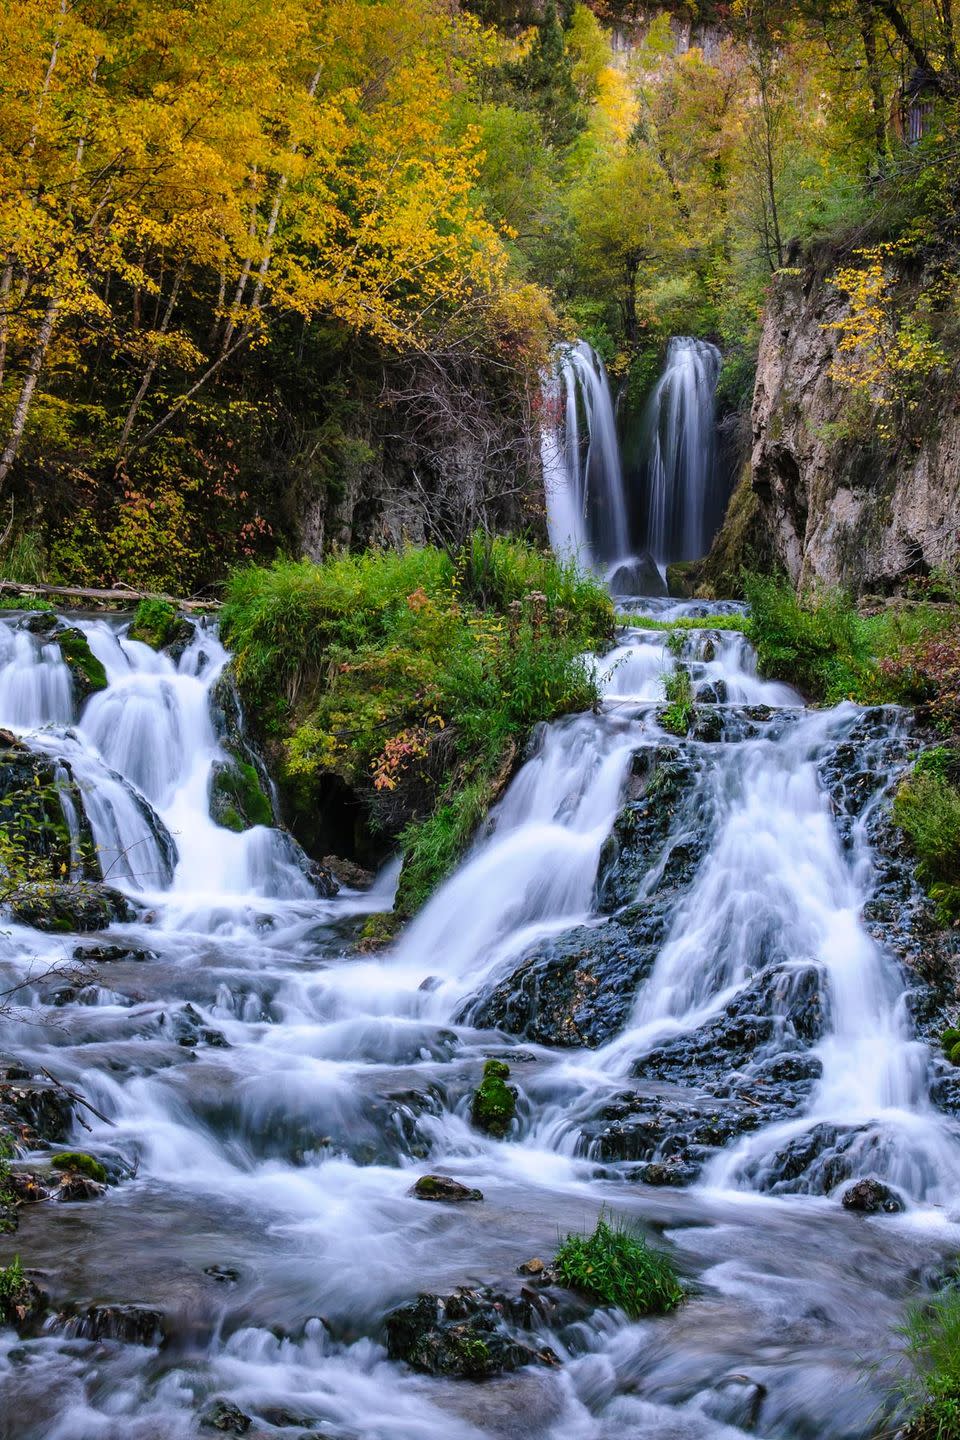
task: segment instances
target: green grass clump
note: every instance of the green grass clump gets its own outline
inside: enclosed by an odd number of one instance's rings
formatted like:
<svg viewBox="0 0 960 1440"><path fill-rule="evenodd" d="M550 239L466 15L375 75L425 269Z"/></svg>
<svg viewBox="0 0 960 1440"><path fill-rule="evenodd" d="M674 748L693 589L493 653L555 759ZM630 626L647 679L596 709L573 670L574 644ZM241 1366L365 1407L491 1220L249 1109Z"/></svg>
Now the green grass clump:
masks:
<svg viewBox="0 0 960 1440"><path fill-rule="evenodd" d="M668 619L626 615L624 618L638 629L655 631L680 632L707 630L748 632L750 627L750 616L744 613L725 615L711 615L704 617L687 616Z"/></svg>
<svg viewBox="0 0 960 1440"><path fill-rule="evenodd" d="M960 756L942 746L920 757L909 776L900 783L894 802L893 813L895 821L903 830L918 861L917 875L935 902L939 921L946 925L960 920L960 789L957 784ZM960 1042L958 1032L955 1044Z"/></svg>
<svg viewBox="0 0 960 1440"><path fill-rule="evenodd" d="M42 597L33 595L12 595L0 592L0 611L13 610L31 612L53 612L56 608L52 602Z"/></svg>
<svg viewBox="0 0 960 1440"><path fill-rule="evenodd" d="M684 1300L684 1291L672 1261L666 1253L648 1245L644 1238L620 1226L611 1226L602 1215L591 1236L569 1234L556 1253L554 1264L564 1284L603 1304L620 1308L631 1320L653 1313L666 1313L676 1308Z"/></svg>
<svg viewBox="0 0 960 1440"><path fill-rule="evenodd" d="M931 1300L915 1304L909 1312L901 1333L905 1337L909 1372L899 1386L902 1410L913 1417L902 1433L911 1440L956 1440L960 1433L960 1290L951 1284Z"/></svg>
<svg viewBox="0 0 960 1440"><path fill-rule="evenodd" d="M659 716L661 725L671 733L681 737L687 734L695 713L692 684L690 673L685 667L679 665L664 677L664 687L667 704Z"/></svg>
<svg viewBox="0 0 960 1440"><path fill-rule="evenodd" d="M477 535L456 557L432 546L332 557L321 564L284 561L237 571L228 586L220 628L232 651L240 696L278 761L288 814L322 814L329 783L345 786L367 805L367 825L382 838L400 839L406 857L397 908L412 914L457 860L499 789L511 759L535 723L588 708L598 700L596 681L581 656L609 642L615 626L611 601L597 582L523 542Z"/></svg>

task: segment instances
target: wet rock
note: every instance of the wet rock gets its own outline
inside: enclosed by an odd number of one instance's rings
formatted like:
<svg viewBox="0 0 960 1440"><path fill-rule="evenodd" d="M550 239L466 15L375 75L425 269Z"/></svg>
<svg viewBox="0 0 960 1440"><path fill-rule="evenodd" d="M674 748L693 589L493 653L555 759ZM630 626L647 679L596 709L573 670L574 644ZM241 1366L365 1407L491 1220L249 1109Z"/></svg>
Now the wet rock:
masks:
<svg viewBox="0 0 960 1440"><path fill-rule="evenodd" d="M540 943L523 957L511 975L499 983L478 1000L469 1001L460 1018L478 1027L498 1029L541 1044L578 1047L602 1045L622 1028L631 1013L637 988L652 968L655 956L650 947L638 945L616 919L600 927L584 926Z"/></svg>
<svg viewBox="0 0 960 1440"><path fill-rule="evenodd" d="M78 1314L63 1313L57 1318L64 1332L74 1338L98 1341L111 1340L116 1342L153 1348L160 1345L165 1339L164 1318L159 1310L142 1306L123 1304L92 1305Z"/></svg>
<svg viewBox="0 0 960 1440"><path fill-rule="evenodd" d="M644 1161L650 1162L628 1172L629 1179L655 1185L687 1186L697 1178L708 1158L736 1138L759 1128L770 1116L762 1107L726 1099L721 1102L693 1089L687 1095L679 1090L667 1095L624 1093L601 1106L596 1118L581 1125L580 1151L603 1164Z"/></svg>
<svg viewBox="0 0 960 1440"><path fill-rule="evenodd" d="M192 1004L188 1002L177 1011L161 1016L161 1024L177 1044L185 1048L191 1048L203 1044L216 1048L230 1048L228 1042L222 1032L205 1024L202 1017Z"/></svg>
<svg viewBox="0 0 960 1440"><path fill-rule="evenodd" d="M690 734L693 739L706 743L716 743L724 739L724 721L719 711L709 706L698 706Z"/></svg>
<svg viewBox="0 0 960 1440"><path fill-rule="evenodd" d="M203 1273L218 1283L225 1284L234 1284L240 1279L240 1271L234 1267L215 1264L203 1268Z"/></svg>
<svg viewBox="0 0 960 1440"><path fill-rule="evenodd" d="M22 1269L17 1259L0 1270L0 1324L12 1327L21 1335L31 1334L37 1330L46 1312L48 1297Z"/></svg>
<svg viewBox="0 0 960 1440"><path fill-rule="evenodd" d="M69 1135L73 1121L73 1105L64 1092L47 1080L39 1079L0 1080L0 1126L10 1132L18 1142L28 1148L36 1148L39 1144L61 1144Z"/></svg>
<svg viewBox="0 0 960 1440"><path fill-rule="evenodd" d="M505 1062L495 1059L486 1060L481 1081L474 1093L471 1105L471 1120L475 1127L497 1138L503 1138L509 1129L516 1111L516 1091L506 1084L511 1069Z"/></svg>
<svg viewBox="0 0 960 1440"><path fill-rule="evenodd" d="M650 1163L640 1168L631 1178L652 1186L661 1187L683 1187L692 1183L699 1174L698 1166L682 1160L676 1156L672 1156L668 1160Z"/></svg>
<svg viewBox="0 0 960 1440"><path fill-rule="evenodd" d="M532 1364L559 1365L558 1356L547 1346L535 1346L516 1336L517 1316L531 1317L530 1302L511 1300L487 1290L459 1290L447 1297L421 1293L416 1301L398 1308L387 1316L385 1324L388 1355L427 1375L479 1379Z"/></svg>
<svg viewBox="0 0 960 1440"><path fill-rule="evenodd" d="M101 1198L105 1194L106 1185L98 1182L86 1175L75 1171L68 1171L61 1176L56 1194L58 1200L67 1203L84 1202Z"/></svg>
<svg viewBox="0 0 960 1440"><path fill-rule="evenodd" d="M107 886L82 882L78 883L45 883L22 886L10 897L9 906L12 919L17 923L49 933L81 933L101 930L116 922L130 922L137 918L137 909L122 893Z"/></svg>
<svg viewBox="0 0 960 1440"><path fill-rule="evenodd" d="M414 1196L422 1200L452 1203L483 1201L483 1193L478 1189L470 1188L448 1176L438 1175L421 1176L409 1192Z"/></svg>
<svg viewBox="0 0 960 1440"><path fill-rule="evenodd" d="M844 1192L841 1202L844 1209L866 1214L890 1213L901 1213L905 1208L902 1199L891 1187L875 1179L866 1178L856 1182Z"/></svg>
<svg viewBox="0 0 960 1440"><path fill-rule="evenodd" d="M667 851L668 864L658 884L656 894L689 883L708 840L707 816L697 813L694 783L698 772L693 761L676 746L665 744L640 750L634 755L628 782L628 803L618 812L611 835L601 854L597 884L598 909L607 914L635 901L642 882ZM681 857L676 851L677 832L682 829L698 836L698 846ZM680 825L689 816L689 826Z"/></svg>
<svg viewBox="0 0 960 1440"><path fill-rule="evenodd" d="M81 792L66 761L55 760L43 752L34 752L9 731L0 731L0 823L10 832L25 855L46 862L50 874L74 874L94 882L102 877L91 830L85 814ZM73 838L66 818L65 805L76 819L77 833Z"/></svg>
<svg viewBox="0 0 960 1440"><path fill-rule="evenodd" d="M363 891L370 890L376 877L373 871L367 869L355 862L338 856L328 855L320 862L324 868L332 874L338 882L352 889Z"/></svg>
<svg viewBox="0 0 960 1440"><path fill-rule="evenodd" d="M125 947L121 945L103 944L104 945L80 946L73 949L72 959L81 965L97 965L130 962L141 963L159 958L157 952L146 949Z"/></svg>
<svg viewBox="0 0 960 1440"><path fill-rule="evenodd" d="M201 1429L232 1435L245 1435L250 1429L253 1420L232 1402L217 1398L201 1414L199 1422Z"/></svg>

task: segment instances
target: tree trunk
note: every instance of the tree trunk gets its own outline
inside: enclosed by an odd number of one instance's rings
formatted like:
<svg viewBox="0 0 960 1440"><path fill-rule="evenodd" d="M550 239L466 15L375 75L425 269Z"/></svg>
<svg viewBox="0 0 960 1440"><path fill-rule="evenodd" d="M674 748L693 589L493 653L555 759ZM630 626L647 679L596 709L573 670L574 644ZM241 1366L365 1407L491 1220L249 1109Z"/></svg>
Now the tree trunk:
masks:
<svg viewBox="0 0 960 1440"><path fill-rule="evenodd" d="M882 169L886 159L886 106L877 50L876 15L869 0L861 0L859 7L859 25L866 63L870 91L876 155Z"/></svg>
<svg viewBox="0 0 960 1440"><path fill-rule="evenodd" d="M0 459L0 487L4 482L17 456L25 428L30 406L56 324L59 306L59 297L54 293L49 298L14 413L8 438Z"/></svg>
<svg viewBox="0 0 960 1440"><path fill-rule="evenodd" d="M137 391L126 416L118 448L118 457L122 460L125 455L132 427L151 382L157 366L159 357L156 351L151 357L146 366ZM175 306L186 265L185 259L178 268L167 304L158 328L158 333L162 335L167 332Z"/></svg>

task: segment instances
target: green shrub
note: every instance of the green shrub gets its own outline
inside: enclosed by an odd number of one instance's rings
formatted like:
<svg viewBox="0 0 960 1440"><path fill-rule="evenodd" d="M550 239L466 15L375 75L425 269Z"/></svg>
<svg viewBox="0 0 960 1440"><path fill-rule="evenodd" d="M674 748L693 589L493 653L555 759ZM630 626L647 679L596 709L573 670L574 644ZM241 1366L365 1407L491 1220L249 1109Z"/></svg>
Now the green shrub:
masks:
<svg viewBox="0 0 960 1440"><path fill-rule="evenodd" d="M687 734L695 713L691 676L688 670L679 664L674 670L664 677L664 687L667 704L660 714L660 724L669 732L681 737Z"/></svg>
<svg viewBox="0 0 960 1440"><path fill-rule="evenodd" d="M960 791L950 778L953 762L945 760L935 752L930 752L935 758L925 765L923 756L898 789L893 806L894 819L903 830L918 861L917 875L934 900L941 923L950 924L960 919Z"/></svg>
<svg viewBox="0 0 960 1440"><path fill-rule="evenodd" d="M158 650L171 642L176 636L181 624L180 618L176 609L173 605L158 599L143 599L138 603L128 633L130 639L141 641Z"/></svg>
<svg viewBox="0 0 960 1440"><path fill-rule="evenodd" d="M684 1298L684 1291L672 1261L666 1253L648 1245L644 1238L621 1226L611 1226L602 1215L592 1235L568 1235L556 1253L554 1264L564 1284L606 1305L618 1307L631 1319L654 1313L666 1313L676 1308Z"/></svg>

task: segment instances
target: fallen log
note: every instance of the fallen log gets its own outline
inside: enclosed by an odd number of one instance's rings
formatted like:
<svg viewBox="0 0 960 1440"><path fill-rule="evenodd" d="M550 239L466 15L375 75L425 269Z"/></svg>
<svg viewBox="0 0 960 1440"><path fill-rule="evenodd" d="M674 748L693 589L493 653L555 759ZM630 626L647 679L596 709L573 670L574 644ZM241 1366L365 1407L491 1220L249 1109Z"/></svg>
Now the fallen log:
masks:
<svg viewBox="0 0 960 1440"><path fill-rule="evenodd" d="M184 611L215 610L220 608L221 602L208 599L182 599L160 592L147 592L128 587L102 589L26 583L0 579L0 609L2 609L2 595L6 593L26 597L33 596L88 601L98 604L132 604L145 599L162 601Z"/></svg>

